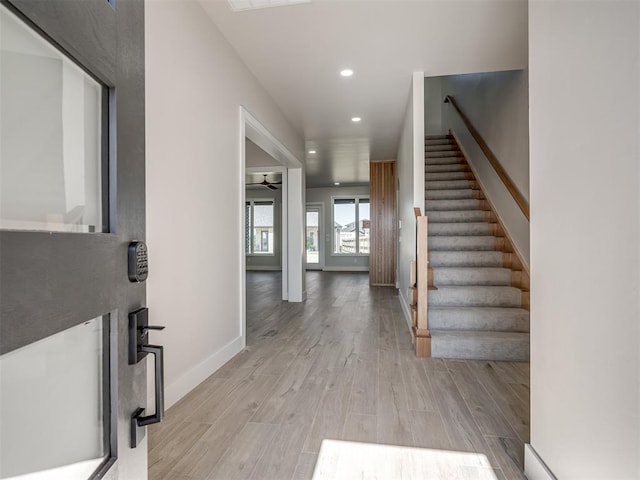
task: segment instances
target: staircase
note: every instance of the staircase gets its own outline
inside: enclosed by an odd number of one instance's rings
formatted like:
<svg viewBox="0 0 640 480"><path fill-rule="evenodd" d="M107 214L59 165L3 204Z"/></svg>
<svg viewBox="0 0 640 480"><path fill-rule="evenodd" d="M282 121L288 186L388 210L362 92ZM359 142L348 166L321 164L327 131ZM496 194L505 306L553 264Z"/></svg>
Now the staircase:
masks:
<svg viewBox="0 0 640 480"><path fill-rule="evenodd" d="M529 347L528 276L524 273L510 242L484 196L453 136L447 135L426 137L425 179L426 211L428 223L429 266L432 270L433 285L428 292L428 318L433 357L517 361L529 361Z"/></svg>

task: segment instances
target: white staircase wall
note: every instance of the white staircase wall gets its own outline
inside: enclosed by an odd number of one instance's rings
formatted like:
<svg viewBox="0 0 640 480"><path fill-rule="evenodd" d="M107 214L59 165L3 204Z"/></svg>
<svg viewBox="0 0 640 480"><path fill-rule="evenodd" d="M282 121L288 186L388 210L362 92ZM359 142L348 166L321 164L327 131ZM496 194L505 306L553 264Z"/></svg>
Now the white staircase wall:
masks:
<svg viewBox="0 0 640 480"><path fill-rule="evenodd" d="M410 326L410 320L408 292L410 272L410 261L416 258L416 224L413 207L419 207L424 214L424 158L425 154L424 139L424 72L414 72L398 151L397 160L399 190L398 197L398 219L399 223L398 240L398 281L400 300L404 310L407 322Z"/></svg>
<svg viewBox="0 0 640 480"><path fill-rule="evenodd" d="M640 478L640 201L639 196L640 174L640 3L636 1L586 2L560 1L553 2L533 1L529 3L530 67L531 209L531 446L557 479L586 479L628 480ZM550 478L530 454L525 467L530 480Z"/></svg>
<svg viewBox="0 0 640 480"><path fill-rule="evenodd" d="M482 136L524 197L529 200L528 82L526 69L516 71L496 72L449 76L442 78L442 98L449 94L455 98L459 106ZM461 149L465 154L488 198L492 203L527 267L529 266L529 223L484 155L455 110L450 104L445 104L442 109L442 125L444 130L452 129Z"/></svg>

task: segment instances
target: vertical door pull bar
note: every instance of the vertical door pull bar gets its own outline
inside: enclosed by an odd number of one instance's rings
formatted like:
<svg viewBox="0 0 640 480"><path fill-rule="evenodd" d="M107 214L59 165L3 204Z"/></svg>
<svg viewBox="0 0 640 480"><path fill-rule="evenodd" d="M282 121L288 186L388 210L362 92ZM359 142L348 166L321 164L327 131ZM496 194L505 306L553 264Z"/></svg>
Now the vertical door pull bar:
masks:
<svg viewBox="0 0 640 480"><path fill-rule="evenodd" d="M141 427L152 424L161 422L164 416L164 379L163 356L163 347L154 345L142 345L140 348L141 351L152 354L154 357L155 375L155 413L152 415L135 417L137 418L137 425Z"/></svg>
<svg viewBox="0 0 640 480"><path fill-rule="evenodd" d="M131 439L131 448L136 448L144 436L145 426L161 422L164 417L164 352L162 346L149 344L148 331L153 330L161 330L165 327L148 325L148 308L141 308L129 314L129 364L134 365L142 360L150 353L154 358L154 369L155 413L144 416L145 409L140 407L135 410L130 419Z"/></svg>

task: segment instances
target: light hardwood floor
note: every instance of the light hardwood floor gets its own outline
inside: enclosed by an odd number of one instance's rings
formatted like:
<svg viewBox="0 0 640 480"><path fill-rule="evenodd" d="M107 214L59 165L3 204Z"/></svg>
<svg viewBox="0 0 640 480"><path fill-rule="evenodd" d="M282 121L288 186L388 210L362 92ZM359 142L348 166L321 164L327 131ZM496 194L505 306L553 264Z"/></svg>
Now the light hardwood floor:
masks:
<svg viewBox="0 0 640 480"><path fill-rule="evenodd" d="M326 438L483 453L495 468L496 479L522 479L523 443L529 441L529 363L417 359L413 353L408 329L394 288L369 288L367 274L351 273L307 272L307 302L297 304L280 301L280 278L278 273L252 272L247 275L247 348L165 413L165 421L149 428L149 480L251 479L258 480L311 479L322 439Z"/></svg>

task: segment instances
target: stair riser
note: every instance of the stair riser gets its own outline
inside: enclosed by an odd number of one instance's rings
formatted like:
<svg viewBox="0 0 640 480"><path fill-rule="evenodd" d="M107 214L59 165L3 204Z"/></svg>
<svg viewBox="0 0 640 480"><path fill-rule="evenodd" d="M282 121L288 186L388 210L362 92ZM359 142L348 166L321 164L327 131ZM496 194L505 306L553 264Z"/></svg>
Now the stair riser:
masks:
<svg viewBox="0 0 640 480"><path fill-rule="evenodd" d="M434 284L436 287L451 286L477 285L486 286L510 286L512 282L510 270L502 268L488 268L433 268Z"/></svg>
<svg viewBox="0 0 640 480"><path fill-rule="evenodd" d="M453 164L462 165L466 164L463 157L429 157L425 158L426 166L441 165L448 165Z"/></svg>
<svg viewBox="0 0 640 480"><path fill-rule="evenodd" d="M437 190L466 189L474 189L475 185L475 181L463 180L432 181L428 180L429 181L425 181L425 188L428 190Z"/></svg>
<svg viewBox="0 0 640 480"><path fill-rule="evenodd" d="M431 308L428 315L429 321L429 326L430 330L481 331L520 332L526 333L529 332L529 316L527 311L519 309L480 309Z"/></svg>
<svg viewBox="0 0 640 480"><path fill-rule="evenodd" d="M425 174L425 179L430 182L433 181L463 180L473 180L475 178L471 172L466 172L459 171L455 172L443 172L429 173Z"/></svg>
<svg viewBox="0 0 640 480"><path fill-rule="evenodd" d="M428 231L429 237L434 236L458 236L489 235L493 234L491 224L485 222L471 223L473 222L461 223L444 223L432 222L429 224Z"/></svg>
<svg viewBox="0 0 640 480"><path fill-rule="evenodd" d="M452 135L450 134L443 134L439 135L429 135L425 137L425 142L434 141L448 140L449 141L455 141Z"/></svg>
<svg viewBox="0 0 640 480"><path fill-rule="evenodd" d="M483 222L491 221L491 215L489 212L485 212L481 210L476 210L472 211L427 211L426 214L428 217L430 224L436 222L448 223Z"/></svg>
<svg viewBox="0 0 640 480"><path fill-rule="evenodd" d="M441 267L490 267L503 268L503 256L502 252L455 252L433 251L429 255L429 264L434 269Z"/></svg>
<svg viewBox="0 0 640 480"><path fill-rule="evenodd" d="M449 358L477 360L512 361L516 362L525 361L529 361L529 343L528 339L516 339L506 342L502 339L492 340L485 340L479 341L474 338L469 339L459 338L451 339L447 337L442 338L436 337L432 337L432 356L435 358Z"/></svg>
<svg viewBox="0 0 640 480"><path fill-rule="evenodd" d="M445 157L454 158L464 159L464 156L458 151L453 150L451 151L425 151L425 156L427 160L427 164L429 163L429 159L436 158L441 158Z"/></svg>
<svg viewBox="0 0 640 480"><path fill-rule="evenodd" d="M428 175L435 173L461 172L470 172L469 168L466 164L462 163L453 163L455 164L434 165L430 165L425 167L425 174Z"/></svg>
<svg viewBox="0 0 640 480"><path fill-rule="evenodd" d="M517 289L509 287L443 287L436 290L432 290L428 292L428 305L436 307L515 307L520 308L522 304L522 299L521 292Z"/></svg>
<svg viewBox="0 0 640 480"><path fill-rule="evenodd" d="M431 141L425 142L425 147L427 150L431 149L435 150L446 149L451 149L460 150L458 146L455 141L447 140L438 140L436 141Z"/></svg>
<svg viewBox="0 0 640 480"><path fill-rule="evenodd" d="M429 236L428 241L428 247L430 252L439 251L494 251L496 248L496 237L490 236Z"/></svg>
<svg viewBox="0 0 640 480"><path fill-rule="evenodd" d="M438 147L452 147L452 148L456 146L455 143L445 140L439 140L435 141L425 142L425 151L427 151L431 148Z"/></svg>

